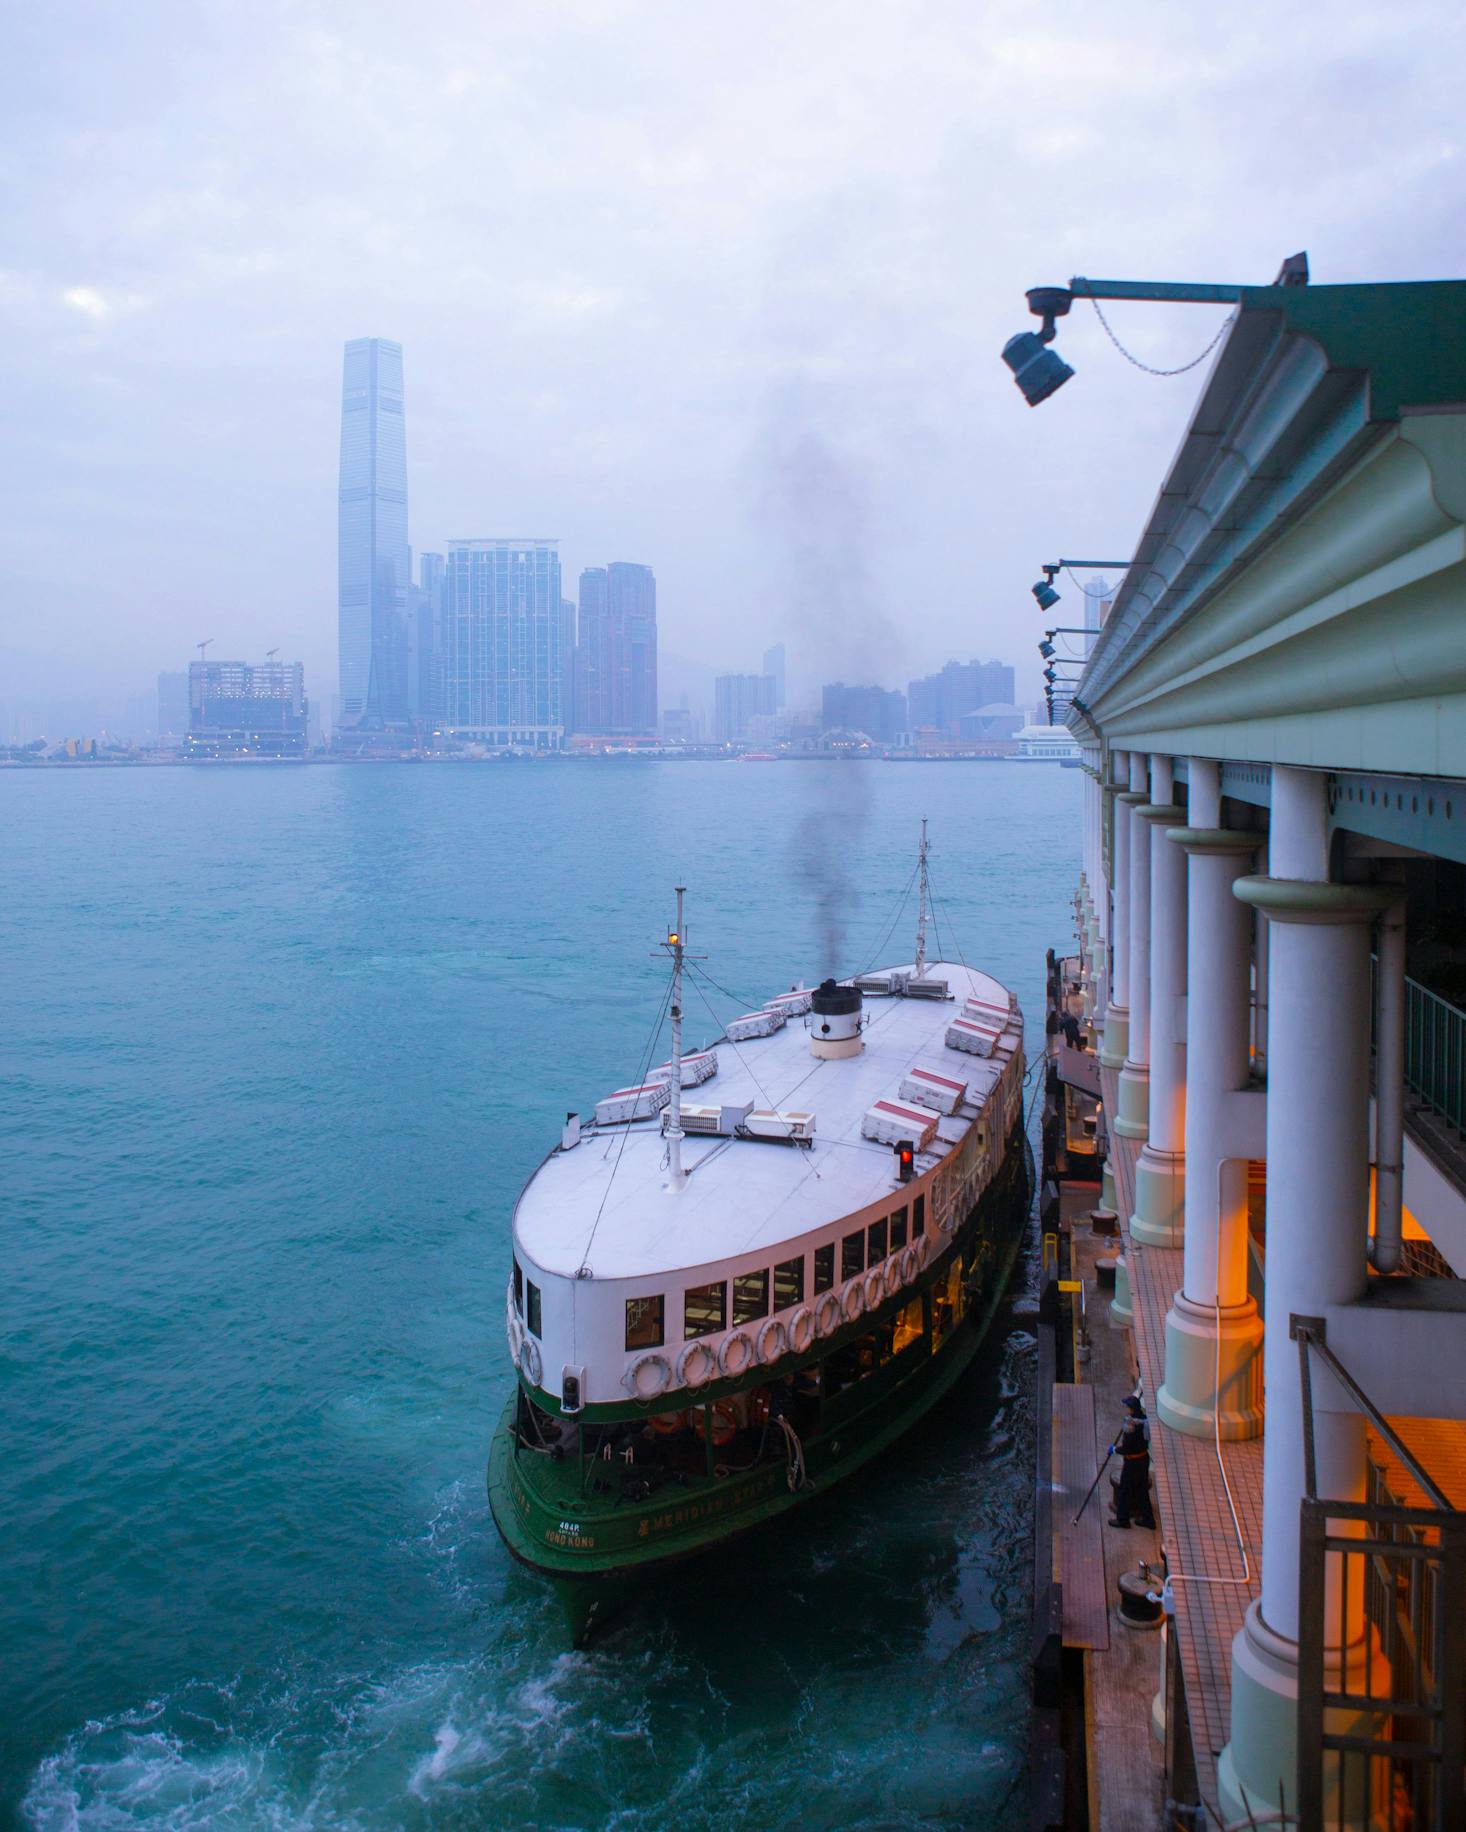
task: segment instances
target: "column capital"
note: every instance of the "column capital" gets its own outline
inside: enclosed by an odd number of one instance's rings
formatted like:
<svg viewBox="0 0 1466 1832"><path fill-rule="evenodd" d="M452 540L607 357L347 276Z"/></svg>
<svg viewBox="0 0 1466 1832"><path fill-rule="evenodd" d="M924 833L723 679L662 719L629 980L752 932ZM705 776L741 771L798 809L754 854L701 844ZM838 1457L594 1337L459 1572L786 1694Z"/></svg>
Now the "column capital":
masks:
<svg viewBox="0 0 1466 1832"><path fill-rule="evenodd" d="M1253 876L1235 880L1232 894L1274 921L1308 924L1346 924L1371 921L1401 895L1399 887Z"/></svg>
<svg viewBox="0 0 1466 1832"><path fill-rule="evenodd" d="M1180 846L1189 854L1226 854L1247 855L1256 850L1263 836L1243 830L1179 826L1170 829L1166 836L1169 841Z"/></svg>
<svg viewBox="0 0 1466 1832"><path fill-rule="evenodd" d="M1149 796L1146 792L1126 789L1116 788L1116 799L1133 807L1149 805Z"/></svg>
<svg viewBox="0 0 1466 1832"><path fill-rule="evenodd" d="M1137 818L1159 826L1178 826L1185 823L1185 811L1172 804L1147 804L1135 807L1134 813Z"/></svg>

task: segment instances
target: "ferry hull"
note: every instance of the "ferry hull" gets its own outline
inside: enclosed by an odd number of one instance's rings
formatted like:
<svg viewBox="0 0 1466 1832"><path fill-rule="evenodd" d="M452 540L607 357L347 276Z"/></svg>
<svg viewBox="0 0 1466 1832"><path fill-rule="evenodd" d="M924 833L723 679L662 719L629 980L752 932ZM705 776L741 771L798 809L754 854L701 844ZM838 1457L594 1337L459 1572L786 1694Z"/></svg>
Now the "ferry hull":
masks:
<svg viewBox="0 0 1466 1832"><path fill-rule="evenodd" d="M552 1580L564 1606L573 1641L579 1646L605 1619L621 1596L658 1570L701 1554L824 1497L890 1447L945 1397L971 1364L1003 1296L1027 1222L1031 1194L1025 1142L1019 1127L1007 1141L1002 1167L976 1207L912 1290L836 1333L795 1367L824 1363L864 1332L920 1295L929 1320L933 1295L950 1283L954 1265L963 1270L964 1308L937 1347L928 1335L868 1377L864 1403L823 1425L803 1446L805 1483L792 1481L790 1459L780 1455L715 1480L666 1483L641 1499L589 1500L569 1479L545 1483L542 1456L516 1449L517 1394L510 1398L491 1445L487 1493L497 1528L514 1557Z"/></svg>

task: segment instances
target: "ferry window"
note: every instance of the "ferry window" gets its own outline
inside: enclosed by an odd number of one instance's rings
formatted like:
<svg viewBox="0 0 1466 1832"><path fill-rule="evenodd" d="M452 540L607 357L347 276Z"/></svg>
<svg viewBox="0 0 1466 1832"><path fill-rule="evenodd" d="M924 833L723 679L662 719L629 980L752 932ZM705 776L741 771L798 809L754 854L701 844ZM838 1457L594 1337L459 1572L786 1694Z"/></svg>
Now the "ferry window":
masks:
<svg viewBox="0 0 1466 1832"><path fill-rule="evenodd" d="M531 1334L536 1337L541 1336L541 1296L539 1287L530 1280L526 1285L527 1298L526 1319L527 1326Z"/></svg>
<svg viewBox="0 0 1466 1832"><path fill-rule="evenodd" d="M913 1241L924 1234L925 1213L925 1192L916 1196L913 1204L911 1233Z"/></svg>
<svg viewBox="0 0 1466 1832"><path fill-rule="evenodd" d="M662 1347L665 1339L664 1318L664 1297L659 1294L654 1296L635 1297L625 1300L625 1346L627 1350Z"/></svg>
<svg viewBox="0 0 1466 1832"><path fill-rule="evenodd" d="M886 1257L887 1247L887 1220L883 1218L868 1227L868 1264L876 1265Z"/></svg>
<svg viewBox="0 0 1466 1832"><path fill-rule="evenodd" d="M814 1249L814 1262L813 1291L816 1296L830 1289L835 1281L835 1247L832 1243Z"/></svg>
<svg viewBox="0 0 1466 1832"><path fill-rule="evenodd" d="M766 1268L736 1276L733 1281L733 1326L745 1324L767 1315L769 1307L769 1274Z"/></svg>
<svg viewBox="0 0 1466 1832"><path fill-rule="evenodd" d="M726 1284L720 1282L687 1289L684 1296L684 1337L691 1339L720 1331L726 1327Z"/></svg>
<svg viewBox="0 0 1466 1832"><path fill-rule="evenodd" d="M903 1207L891 1213L890 1222L890 1251L894 1254L904 1248L907 1242L907 1209Z"/></svg>
<svg viewBox="0 0 1466 1832"><path fill-rule="evenodd" d="M774 1310L778 1311L795 1306L804 1301L805 1264L802 1256L779 1264L774 1267Z"/></svg>
<svg viewBox="0 0 1466 1832"><path fill-rule="evenodd" d="M843 1238L841 1253L841 1280L849 1279L864 1271L865 1236L863 1231L858 1231Z"/></svg>
<svg viewBox="0 0 1466 1832"><path fill-rule="evenodd" d="M512 1278L513 1298L515 1309L522 1314L523 1310L523 1276L521 1268L517 1260L512 1263Z"/></svg>
<svg viewBox="0 0 1466 1832"><path fill-rule="evenodd" d="M911 1299L898 1315L896 1321L893 1346L895 1354L921 1340L923 1332L923 1299L918 1295Z"/></svg>

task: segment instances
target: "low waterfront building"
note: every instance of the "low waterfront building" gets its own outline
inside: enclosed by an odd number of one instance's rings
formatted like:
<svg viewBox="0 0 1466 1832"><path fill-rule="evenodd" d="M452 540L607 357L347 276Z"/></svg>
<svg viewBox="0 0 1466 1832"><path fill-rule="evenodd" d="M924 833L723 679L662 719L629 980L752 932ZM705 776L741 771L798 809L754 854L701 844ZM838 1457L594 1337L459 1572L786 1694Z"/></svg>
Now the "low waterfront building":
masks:
<svg viewBox="0 0 1466 1832"><path fill-rule="evenodd" d="M309 706L305 695L302 663L280 663L271 659L262 664L201 660L190 663L188 672L189 724L182 746L185 757L203 759L231 756L304 757L309 747Z"/></svg>
<svg viewBox="0 0 1466 1832"><path fill-rule="evenodd" d="M1179 1798L1189 1791L1218 1822L1444 1828L1466 1821L1466 1008L1466 283L1245 288L1184 439L1075 690L1069 724L1087 769L1077 982L1084 1016L1102 1028L1098 1069L1110 1144L1102 1211L1118 1209L1125 1240L1111 1320L1131 1328L1152 1422L1172 1655L1155 1709Z"/></svg>

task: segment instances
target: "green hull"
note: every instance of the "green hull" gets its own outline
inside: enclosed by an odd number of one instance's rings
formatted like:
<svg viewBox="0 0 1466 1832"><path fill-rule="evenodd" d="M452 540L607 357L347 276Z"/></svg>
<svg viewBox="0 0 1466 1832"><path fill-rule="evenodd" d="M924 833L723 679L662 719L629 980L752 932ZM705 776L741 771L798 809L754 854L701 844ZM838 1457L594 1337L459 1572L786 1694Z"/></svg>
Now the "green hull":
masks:
<svg viewBox="0 0 1466 1832"><path fill-rule="evenodd" d="M1014 1131L1000 1172L973 1212L912 1286L778 1369L780 1375L826 1364L921 1299L922 1335L820 1406L818 1424L803 1440L804 1482L798 1483L780 1431L766 1432L761 1455L745 1468L624 1475L620 1463L552 1457L520 1445L517 1426L520 1395L511 1396L491 1445L487 1493L497 1528L513 1555L554 1581L578 1644L603 1617L618 1594L663 1566L701 1554L827 1493L893 1444L948 1393L976 1356L1004 1290L1028 1219L1029 1193L1022 1134ZM958 1313L937 1342L933 1322L944 1296L958 1291ZM737 1383L745 1390L770 1382L764 1370Z"/></svg>

